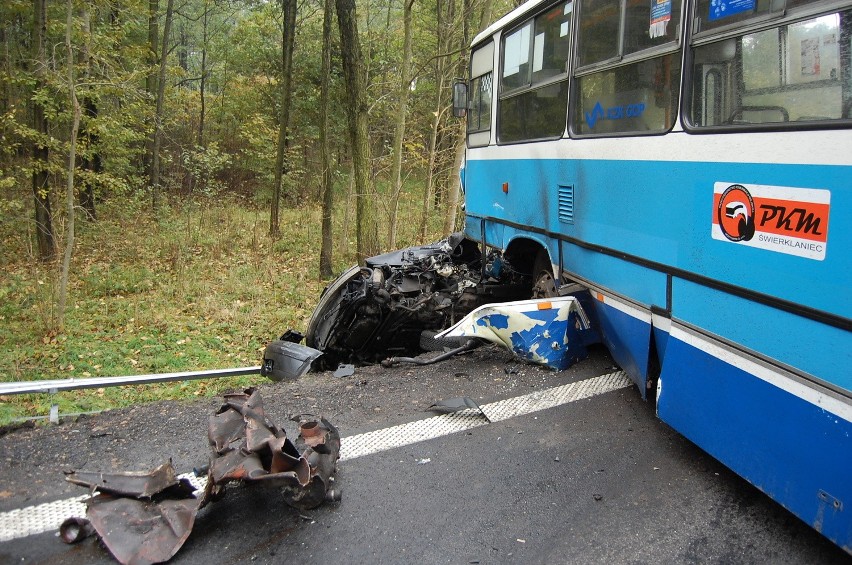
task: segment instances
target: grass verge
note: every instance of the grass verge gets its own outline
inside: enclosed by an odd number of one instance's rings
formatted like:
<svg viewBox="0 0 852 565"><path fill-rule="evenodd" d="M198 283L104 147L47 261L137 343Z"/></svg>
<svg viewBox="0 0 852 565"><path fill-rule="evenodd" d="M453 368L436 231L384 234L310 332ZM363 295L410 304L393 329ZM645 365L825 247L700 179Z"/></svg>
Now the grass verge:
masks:
<svg viewBox="0 0 852 565"><path fill-rule="evenodd" d="M239 201L210 200L179 205L163 211L157 220L150 218L142 203L125 200L102 203L98 222L84 224L79 230L72 267L65 326L61 333L53 330L58 266L32 261L26 229L10 221L0 225L0 236L13 243L0 255L0 382L189 371L258 365L266 343L290 328L303 331L316 301L326 283L318 277L321 208L313 204L281 211L281 237L274 241L268 238L268 212ZM258 381L256 377L229 378L71 391L55 394L0 396L0 425L21 417L47 414L52 403L58 404L62 414L128 406L163 399L181 399L214 395ZM337 273L354 263L354 222L342 202L335 217L335 265ZM416 193L405 193L401 203L400 231L397 248L416 243L418 206ZM430 239L438 239L440 217L434 217Z"/></svg>

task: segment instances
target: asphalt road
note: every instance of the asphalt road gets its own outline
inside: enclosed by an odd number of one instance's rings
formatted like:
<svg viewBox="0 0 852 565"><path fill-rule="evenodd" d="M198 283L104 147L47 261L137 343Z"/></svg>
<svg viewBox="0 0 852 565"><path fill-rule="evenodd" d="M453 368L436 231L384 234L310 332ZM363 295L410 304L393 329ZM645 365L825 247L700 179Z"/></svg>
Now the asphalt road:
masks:
<svg viewBox="0 0 852 565"><path fill-rule="evenodd" d="M261 488L231 487L225 499L200 511L191 537L171 562L184 564L239 563L678 563L852 563L852 558L655 418L652 404L642 401L635 387L629 387L454 434L341 462L337 481L343 490L342 502L301 513L286 506L271 492ZM0 563L112 563L109 553L92 538L70 547L60 542L54 531L0 543ZM380 395L370 399L389 416L382 419L344 416L343 437L429 416L425 414L395 410L407 395L403 386L387 397L394 405L385 406ZM592 359L562 373L537 373L538 369L524 368L540 381L538 389L604 374L608 362L605 352L597 351ZM484 386L476 399L482 403L527 393L532 385ZM489 360L486 353L432 370L431 378L458 382L460 366ZM28 504L68 495L59 482L57 488L29 498ZM387 377L369 372L374 384ZM417 387L410 387L410 396L417 399ZM491 359L497 368L506 359Z"/></svg>

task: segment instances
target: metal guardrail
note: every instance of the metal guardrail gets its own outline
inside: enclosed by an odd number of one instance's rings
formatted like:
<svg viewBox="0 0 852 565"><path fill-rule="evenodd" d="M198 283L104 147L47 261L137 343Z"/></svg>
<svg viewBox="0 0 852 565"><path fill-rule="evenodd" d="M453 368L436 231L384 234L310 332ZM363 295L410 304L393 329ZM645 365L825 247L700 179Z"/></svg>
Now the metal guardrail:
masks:
<svg viewBox="0 0 852 565"><path fill-rule="evenodd" d="M161 383L166 382L252 375L260 373L260 366L238 368L153 374L107 377L69 378L69 379L0 383L0 395L46 393L53 394L63 391L118 386ZM54 404L51 407L50 422L58 422L58 405Z"/></svg>

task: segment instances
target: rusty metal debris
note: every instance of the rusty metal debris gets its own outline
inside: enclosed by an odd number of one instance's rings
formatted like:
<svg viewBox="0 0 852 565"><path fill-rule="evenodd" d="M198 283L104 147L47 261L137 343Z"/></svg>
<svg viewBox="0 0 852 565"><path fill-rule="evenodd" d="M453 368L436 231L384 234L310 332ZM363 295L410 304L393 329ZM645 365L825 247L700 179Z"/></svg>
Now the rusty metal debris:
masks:
<svg viewBox="0 0 852 565"><path fill-rule="evenodd" d="M225 486L232 482L256 482L279 490L285 503L301 510L314 508L326 501L340 501L340 492L334 484L340 449L340 437L337 429L324 418L307 415L297 417L299 436L292 443L285 433L266 418L260 393L251 388L241 393L225 395L225 403L209 418L208 437L213 454L207 473L207 485L200 497L187 479L178 478L170 461L149 472L104 473L74 472L66 477L69 482L91 489L94 494L87 506L86 518L68 518L60 528L60 538L67 543L75 543L96 532L117 561L126 565L140 565L167 561L176 554L190 534L198 511L209 502L219 500L225 493Z"/></svg>
<svg viewBox="0 0 852 565"><path fill-rule="evenodd" d="M96 488L99 492L121 496L131 496L139 498L148 498L168 488L180 484L172 464L167 463L149 472L102 473L98 472L73 472L66 475L66 480L74 484L90 488Z"/></svg>
<svg viewBox="0 0 852 565"><path fill-rule="evenodd" d="M284 431L268 421L265 415L260 394L255 389L247 389L244 393L225 395L226 402L210 419L208 433L213 455L208 477L210 484L214 485L214 494L219 494L223 485L234 480L262 482L282 489L285 502L300 509L314 508L327 500L339 499L339 492L332 487L340 450L340 437L336 428L323 418L303 415L298 418L299 434L295 443L291 442Z"/></svg>
<svg viewBox="0 0 852 565"><path fill-rule="evenodd" d="M78 542L95 533L94 529L89 520L79 517L69 517L60 526L60 538L66 543L70 544Z"/></svg>
<svg viewBox="0 0 852 565"><path fill-rule="evenodd" d="M195 496L194 487L185 479L178 479L172 464L168 462L149 472L107 473L70 473L65 480L98 492L89 502L85 519L69 518L60 527L60 537L67 543L76 543L95 532L113 555L121 564L138 565L164 562L174 556L189 536L198 510L205 502Z"/></svg>
<svg viewBox="0 0 852 565"><path fill-rule="evenodd" d="M201 500L194 498L179 500L165 499L158 502L138 500L124 497L120 498L109 498L100 501L96 500L87 510L87 517L107 548L120 563L134 565L165 562L175 555L190 535Z"/></svg>

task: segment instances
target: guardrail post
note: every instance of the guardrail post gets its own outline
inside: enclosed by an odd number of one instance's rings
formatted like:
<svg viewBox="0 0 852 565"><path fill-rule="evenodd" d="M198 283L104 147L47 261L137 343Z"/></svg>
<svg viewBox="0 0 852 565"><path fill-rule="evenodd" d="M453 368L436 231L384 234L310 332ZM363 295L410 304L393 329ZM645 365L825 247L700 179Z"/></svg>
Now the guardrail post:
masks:
<svg viewBox="0 0 852 565"><path fill-rule="evenodd" d="M58 403L54 401L51 404L49 416L49 422L53 424L59 424L59 410ZM51 388L49 391L52 400L55 400L55 396L58 392L58 388Z"/></svg>

